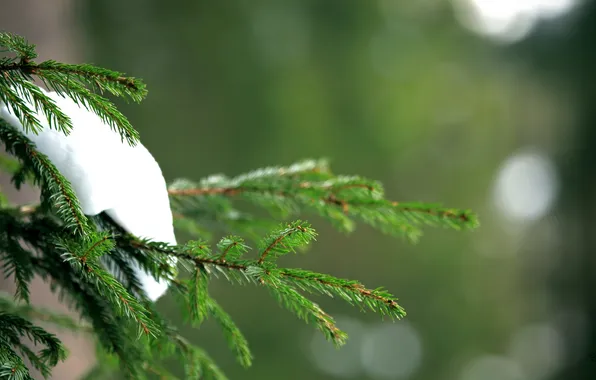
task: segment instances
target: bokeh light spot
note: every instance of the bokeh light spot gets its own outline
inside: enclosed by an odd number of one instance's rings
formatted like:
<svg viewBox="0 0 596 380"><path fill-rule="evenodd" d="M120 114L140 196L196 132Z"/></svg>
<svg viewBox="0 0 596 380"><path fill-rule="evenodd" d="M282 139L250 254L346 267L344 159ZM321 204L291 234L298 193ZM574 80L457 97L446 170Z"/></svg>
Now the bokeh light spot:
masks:
<svg viewBox="0 0 596 380"><path fill-rule="evenodd" d="M507 218L522 222L533 221L543 216L548 212L552 205L558 189L558 180L554 166L549 158L536 152L530 151L515 154L508 158L501 166L498 172L494 189L494 201L500 212Z"/></svg>
<svg viewBox="0 0 596 380"><path fill-rule="evenodd" d="M505 357L493 355L485 355L472 360L464 369L460 378L460 380L529 380L524 377L518 364L514 361Z"/></svg>
<svg viewBox="0 0 596 380"><path fill-rule="evenodd" d="M542 379L547 378L554 373L562 366L564 358L564 343L562 335L554 326L545 323L526 326L515 333L511 344L510 353L510 357L516 361L523 369L525 374L532 379Z"/></svg>
<svg viewBox="0 0 596 380"><path fill-rule="evenodd" d="M311 340L310 345L311 359L318 369L325 374L340 378L354 378L359 376L362 371L362 366L359 359L360 353L360 347L362 344L365 328L359 320L347 317L337 317L336 322L339 328L346 332L349 336L348 343L339 349L338 349L330 342L318 331L315 332Z"/></svg>
<svg viewBox="0 0 596 380"><path fill-rule="evenodd" d="M527 36L540 19L548 19L562 16L576 5L576 0L454 0L456 15L463 26L479 34L503 43L512 43L521 40Z"/></svg>
<svg viewBox="0 0 596 380"><path fill-rule="evenodd" d="M422 344L421 339L417 331L409 324L403 321L396 324L379 324L374 327L366 334L362 347L362 362L365 370L369 376L375 379L402 379L409 378L419 367L422 361Z"/></svg>

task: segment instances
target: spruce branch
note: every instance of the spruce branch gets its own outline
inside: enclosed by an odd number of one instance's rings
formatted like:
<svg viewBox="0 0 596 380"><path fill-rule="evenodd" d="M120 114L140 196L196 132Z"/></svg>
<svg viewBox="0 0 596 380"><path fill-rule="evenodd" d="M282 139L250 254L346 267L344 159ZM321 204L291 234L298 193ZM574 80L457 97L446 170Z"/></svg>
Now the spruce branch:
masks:
<svg viewBox="0 0 596 380"><path fill-rule="evenodd" d="M208 302L208 307L210 315L214 318L220 327L224 335L229 347L233 352L241 365L246 368L251 366L253 357L249 348L249 344L244 335L238 327L233 321L231 317L213 298L209 297Z"/></svg>
<svg viewBox="0 0 596 380"><path fill-rule="evenodd" d="M194 321L200 325L209 315L209 307L208 282L209 278L203 266L197 266L193 271L190 279L188 283L189 305L189 312L191 320Z"/></svg>
<svg viewBox="0 0 596 380"><path fill-rule="evenodd" d="M12 380L36 380L31 377L28 369L20 355L15 352L11 343L5 336L0 335L0 378Z"/></svg>
<svg viewBox="0 0 596 380"><path fill-rule="evenodd" d="M169 192L175 224L192 236L203 238L175 246L130 235L104 214L88 217L82 211L71 185L46 156L38 151L27 135L49 127L67 135L73 127L71 119L51 98L31 82L39 78L49 88L91 111L132 146L138 141L138 133L109 100L101 95L107 93L140 102L148 93L142 81L117 72L85 64L67 64L54 61L35 62L35 47L20 36L0 32L0 46L10 56L0 58L0 100L23 125L26 133L20 133L5 120L0 120L0 140L17 160L0 158L0 169L10 173L18 189L26 181L41 188L41 204L11 206L0 192L0 259L3 272L13 277L17 287L14 300L0 293L0 378L31 379L23 357L46 376L65 355L65 350L55 337L33 324L32 320L52 323L68 329L93 333L98 343L98 366L88 374L88 379L110 379L121 372L129 379L144 379L150 374L166 379L177 378L162 365L163 360L178 359L185 368L185 379L227 379L203 348L194 345L178 334L177 329L164 319L149 300L136 274L136 269L141 268L157 280L167 280L180 300L191 325L198 326L208 318L215 320L239 363L247 368L253 360L247 340L231 317L209 293L209 281L222 277L233 283L250 283L267 289L280 305L319 330L338 347L346 342L347 335L336 326L333 318L306 295L317 294L340 298L363 311L371 311L395 320L406 315L394 296L382 288L369 289L359 282L303 269L279 267L281 257L303 248L315 239L317 233L307 222L299 221L288 222L290 217L307 212L323 216L342 231L351 232L358 220L389 234L407 237L414 242L421 234L423 226L441 226L459 230L475 228L478 224L477 216L471 212L424 203L401 203L386 199L382 183L358 176L334 175L325 160L305 160L291 165L259 169L234 177L214 175L195 182L180 178L170 185ZM28 304L30 281L37 274L81 317L81 323ZM240 209L236 203L243 200L263 208L276 218L258 217ZM20 341L26 336L44 347L38 354ZM258 241L253 255L249 257L251 247L237 234ZM173 258L177 258L182 271L181 277L172 265ZM224 236L211 248L212 236Z"/></svg>
<svg viewBox="0 0 596 380"><path fill-rule="evenodd" d="M252 363L252 357L247 340L228 314L225 311L208 293L208 287L209 275L204 266L197 265L191 272L191 278L187 281L179 283L178 289L181 295L188 294L188 297L182 297L183 302L186 306L191 324L198 326L209 317L213 317L221 329L227 342L229 347L234 353L239 363L245 367L249 367Z"/></svg>
<svg viewBox="0 0 596 380"><path fill-rule="evenodd" d="M55 91L59 94L71 98L75 103L93 111L113 130L119 132L122 139L134 146L139 139L139 135L124 115L109 100L93 91L97 91L101 94L108 92L112 95L131 99L136 102L143 100L147 94L146 86L140 79L126 76L122 73L87 64L65 64L50 60L39 63L33 62L35 46L27 42L24 38L6 33L0 33L0 47L4 47L10 52L16 53L16 57L7 57L0 59L0 101L6 103L26 129L38 133L43 127L35 114L36 110L41 110L49 122L49 127L68 133L72 128L72 123L69 117L62 112L51 98L41 92L31 81L36 77L43 81L47 88Z"/></svg>
<svg viewBox="0 0 596 380"><path fill-rule="evenodd" d="M130 254L116 247L115 247L109 255L105 255L100 258L101 261L114 276L126 289L130 293L135 296L144 300L146 299L146 295L139 280L135 271L135 264L130 259Z"/></svg>
<svg viewBox="0 0 596 380"><path fill-rule="evenodd" d="M164 333L159 339L152 341L151 345L152 351L151 355L144 360L143 367L147 373L159 374L167 379L172 378L177 378L165 368L160 365L158 361L163 359L174 358L183 363L185 375L183 379L202 379L227 380L226 376L204 349L193 344L180 335L176 329L166 323L161 326ZM98 366L93 370L92 376L87 376L85 380L94 379L112 379L114 374L118 373L118 358L105 352L98 346L100 354L100 363L105 363L108 365Z"/></svg>
<svg viewBox="0 0 596 380"><path fill-rule="evenodd" d="M178 333L176 329L169 326L164 326L164 336L168 339L162 346L166 353L166 356L174 356L184 363L184 369L185 375L184 379L202 379L227 380L227 378L215 362L208 354L205 350L191 343Z"/></svg>
<svg viewBox="0 0 596 380"><path fill-rule="evenodd" d="M121 96L124 94L137 103L143 100L147 94L146 86L140 79L126 76L122 73L102 68L88 64L66 64L58 62L52 60L48 60L34 66L30 65L32 72L39 75L43 78L45 72L56 72L73 76L79 81L86 82L92 85L101 92L107 91L116 96Z"/></svg>
<svg viewBox="0 0 596 380"><path fill-rule="evenodd" d="M14 352L15 348L28 358L36 369L38 369L45 378L49 377L50 373L50 369L66 358L66 351L61 342L52 334L24 319L16 315L0 310L0 335L2 343L6 343L9 348L5 348L4 344L0 344L0 359L4 356L13 356L3 351L10 349ZM34 345L41 345L46 346L39 353L35 353L21 342L21 338L26 338L32 341ZM16 362L17 366L11 369L12 373L17 373L20 363ZM7 363L1 363L4 368Z"/></svg>
<svg viewBox="0 0 596 380"><path fill-rule="evenodd" d="M21 36L5 32L0 32L0 47L4 47L9 51L17 54L18 58L22 61L26 62L36 58L37 54L35 50L35 45L29 43L26 39Z"/></svg>
<svg viewBox="0 0 596 380"><path fill-rule="evenodd" d="M309 225L299 221L295 221L282 230L273 232L260 242L261 253L257 263L260 265L266 261L274 261L279 257L294 251L295 247L297 247L305 245L315 238L316 233Z"/></svg>
<svg viewBox="0 0 596 380"><path fill-rule="evenodd" d="M70 331L77 331L89 333L93 331L90 325L81 322L77 322L68 315L60 314L46 308L16 302L15 300L6 293L0 292L0 310L10 314L14 314L30 321L34 320L51 324Z"/></svg>
<svg viewBox="0 0 596 380"><path fill-rule="evenodd" d="M52 278L60 285L59 294L61 300L68 301L69 306L80 313L86 320L90 321L95 335L102 346L109 352L113 353L119 358L120 372L130 379L142 378L144 371L142 364L145 360L146 355L142 350L141 340L136 339L129 328L129 319L123 319L118 316L111 302L109 304L93 284L83 282L79 283L79 279L73 276L74 272L69 272L70 267L65 267L63 263L55 267L47 262L39 262L36 267L40 269L39 274L44 278ZM138 326L134 327L138 332Z"/></svg>
<svg viewBox="0 0 596 380"><path fill-rule="evenodd" d="M192 380L229 380L223 372L215 363L215 361L208 355L206 351L196 346L191 345L182 337L178 336L177 341L180 353L186 358L185 373L185 379Z"/></svg>
<svg viewBox="0 0 596 380"><path fill-rule="evenodd" d="M56 244L57 249L62 252L61 256L65 262L70 263L74 269L88 280L96 285L101 294L120 310L121 315L131 318L138 324L139 330L139 334L151 335L155 335L159 333L157 325L151 318L149 313L138 299L128 292L121 283L102 267L99 261L100 257L114 249L115 243L108 233L102 233L82 242L63 239L57 239Z"/></svg>
<svg viewBox="0 0 596 380"><path fill-rule="evenodd" d="M29 283L32 281L34 273L29 255L15 239L10 237L5 233L0 233L0 246L5 247L0 253L0 258L2 261L2 269L6 278L13 275L16 286L14 297L16 299L20 299L28 303L30 302L29 295L30 297Z"/></svg>
<svg viewBox="0 0 596 380"><path fill-rule="evenodd" d="M84 237L92 231L87 218L84 214L69 181L61 174L48 157L36 150L35 144L24 135L16 130L5 121L0 118L0 140L5 146L6 151L19 159L23 168L16 173L20 175L12 178L16 185L20 187L29 174L33 175L42 191L42 203L46 204L48 208L52 208L64 223L65 227L77 235Z"/></svg>
<svg viewBox="0 0 596 380"><path fill-rule="evenodd" d="M230 235L221 239L217 245L218 251L222 253L216 258L225 262L226 258L234 260L241 258L250 248L244 241L241 237L235 236Z"/></svg>
<svg viewBox="0 0 596 380"><path fill-rule="evenodd" d="M354 306L359 307L363 312L365 306L374 312L391 317L393 319L400 319L406 316L406 311L398 304L392 295L381 288L372 290L365 288L362 284L357 281L342 279L328 275L299 269L284 268L270 270L277 275L302 290L310 292L315 291L321 294L333 297L334 293Z"/></svg>
<svg viewBox="0 0 596 380"><path fill-rule="evenodd" d="M29 284L32 280L34 275L34 270L30 252L24 248L20 239L19 228L15 225L14 215L3 217L0 214L0 265L4 273L6 278L12 275L15 281L16 289L14 296L17 299L23 300L25 303L29 303Z"/></svg>
<svg viewBox="0 0 596 380"><path fill-rule="evenodd" d="M137 378L143 374L142 363L144 359L141 340L136 340L132 332L138 329L138 324L131 325L131 319L120 316L118 308L98 289L97 284L90 280L88 276L81 276L80 271L61 257L62 251L56 248L56 233L60 231L60 223L57 219L42 213L29 214L26 220L19 219L12 213L0 213L3 218L11 219L16 232L30 248L42 255L31 258L35 272L47 281L51 281L52 289L58 293L59 299L79 314L84 321L89 322L94 333L98 340L107 351L112 352L120 359L122 372L131 378ZM81 244L81 239L62 231L61 239L74 239L75 244Z"/></svg>
<svg viewBox="0 0 596 380"><path fill-rule="evenodd" d="M320 308L317 304L309 300L279 278L274 276L272 272L269 272L257 267L251 267L250 274L258 278L259 282L267 287L281 305L292 312L298 317L308 323L314 324L323 333L327 340L331 341L338 347L344 345L347 339L347 334L336 327L334 319Z"/></svg>
<svg viewBox="0 0 596 380"><path fill-rule="evenodd" d="M69 117L63 113L61 109L55 104L55 101L46 95L35 85L22 77L16 73L9 72L4 75L4 81L0 81L0 101L10 105L12 112L23 125L26 131L30 130L37 134L44 128L38 118L36 110L41 110L48 121L49 126L62 132L68 134L72 128L72 123Z"/></svg>
<svg viewBox="0 0 596 380"><path fill-rule="evenodd" d="M169 191L175 212L183 218L195 218L199 210L203 210L202 204L217 198L223 208L232 211L232 203L226 199L239 198L252 202L286 218L305 210L316 213L328 219L343 231L352 231L354 227L353 217L393 235L404 235L414 242L422 235L421 225L442 226L457 229L471 229L479 225L476 216L468 210L462 210L443 208L439 205L420 203L401 203L384 199L384 188L379 182L356 176L336 176L331 173L325 161L304 160L289 167L269 168L230 178L221 175L209 177L197 183L187 180L178 180L170 186Z"/></svg>
<svg viewBox="0 0 596 380"><path fill-rule="evenodd" d="M223 238L218 245L219 252L213 253L205 241L191 242L181 247L170 247L129 237L123 237L122 244L149 251L161 252L166 255L170 255L191 263L194 267L188 290L191 302L189 306L191 317L200 322L205 318L209 311L210 299L206 290L209 274L225 273L227 280L238 282L248 281L266 287L280 304L307 322L315 324L328 339L339 345L345 343L346 335L335 326L334 320L317 305L300 294L298 290L318 293L329 296L336 295L353 305L359 306L363 311L365 307L371 310L398 320L405 316L405 312L392 295L381 289L368 289L358 282L344 279L300 269L277 268L276 262L279 257L307 244L317 235L307 222L296 221L287 225L282 225L259 242L259 259L244 259L241 254L232 257L223 255L236 242L240 242L240 238L228 237ZM242 253L248 252L247 246L242 245Z"/></svg>
<svg viewBox="0 0 596 380"><path fill-rule="evenodd" d="M129 145L134 146L139 139L139 133L132 126L126 117L118 111L115 105L106 98L91 91L83 84L68 77L54 72L49 71L42 74L41 79L48 88L53 90L58 94L64 96L69 96L75 103L93 111L106 124L113 130L119 133L123 141L126 140Z"/></svg>

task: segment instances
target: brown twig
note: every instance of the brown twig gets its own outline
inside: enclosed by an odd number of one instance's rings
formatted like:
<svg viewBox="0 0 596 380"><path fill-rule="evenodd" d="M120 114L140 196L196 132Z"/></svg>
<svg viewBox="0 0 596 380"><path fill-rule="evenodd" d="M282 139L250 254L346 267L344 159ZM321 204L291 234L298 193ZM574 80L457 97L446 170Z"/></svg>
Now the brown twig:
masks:
<svg viewBox="0 0 596 380"><path fill-rule="evenodd" d="M207 265L213 265L232 270L246 271L249 267L248 265L236 263L231 263L228 261L220 259L214 259L197 256L187 253L175 252L172 250L149 247L137 240L129 242L135 247L141 249L148 249L156 250L164 254L170 255L189 260L200 266ZM279 269L281 277L293 278L299 280L314 280L326 286L346 289L351 291L355 291L365 298L373 298L386 304L394 310L401 308L395 300L377 295L374 291L366 288L360 284L355 285L351 284L345 285L339 285L331 283L319 278L306 277L302 277L295 274L284 271L284 269ZM277 238L271 246L279 242ZM259 259L257 266L263 262Z"/></svg>
<svg viewBox="0 0 596 380"><path fill-rule="evenodd" d="M8 71L21 71L26 74L31 75L37 75L42 76L42 71L51 71L74 75L80 77L92 77L102 81L114 82L129 88L135 91L139 90L134 78L119 76L109 76L97 73L93 73L81 70L78 70L73 67L63 66L65 67L60 67L46 68L30 60L25 59L18 62L14 62L4 65L0 65L0 71L6 76Z"/></svg>

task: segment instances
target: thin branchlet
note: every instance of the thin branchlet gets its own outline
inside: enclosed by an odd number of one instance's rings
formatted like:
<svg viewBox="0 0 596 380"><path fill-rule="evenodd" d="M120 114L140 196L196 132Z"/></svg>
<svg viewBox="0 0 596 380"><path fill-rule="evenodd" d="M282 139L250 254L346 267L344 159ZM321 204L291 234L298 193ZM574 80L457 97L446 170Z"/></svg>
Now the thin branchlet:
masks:
<svg viewBox="0 0 596 380"><path fill-rule="evenodd" d="M357 176L333 175L329 170L313 171L316 161L308 160L286 168L271 168L265 171L256 171L233 178L222 176L209 177L197 183L186 180L175 181L169 188L175 214L181 218L188 217L196 218L201 213L204 220L211 214L203 205L218 202L220 208L227 208L232 215L236 214L231 201L236 198L252 202L284 217L295 215L300 211L313 212L328 219L337 227L348 232L353 230L356 219L394 235L404 235L412 241L416 241L422 233L421 227L425 225L440 226L457 229L474 229L478 224L476 216L469 211L442 207L435 204L410 202L406 203L392 201L385 198L383 186L378 182ZM295 170L302 166L304 170ZM229 225L235 220L228 220Z"/></svg>
<svg viewBox="0 0 596 380"><path fill-rule="evenodd" d="M395 297L384 291L368 289L358 282L338 278L309 271L272 267L264 264L266 260L249 260L243 259L227 260L215 255L206 255L198 254L196 250L190 251L157 245L136 239L122 241L123 244L129 244L140 249L156 251L190 261L198 268L213 266L228 270L237 271L247 273L252 271L256 268L261 268L265 274L293 282L298 282L302 286L314 283L321 285L324 289L336 291L345 291L357 295L363 299L368 299L377 304L382 304L388 315L397 318L402 318L405 314L404 310L399 306ZM295 231L290 228L283 228L275 237L272 244L268 244L261 254L261 259L264 252L270 252L274 247L290 237ZM299 224L293 228L306 234L310 229L304 225ZM296 239L293 244L297 241L307 242L307 240L300 240Z"/></svg>

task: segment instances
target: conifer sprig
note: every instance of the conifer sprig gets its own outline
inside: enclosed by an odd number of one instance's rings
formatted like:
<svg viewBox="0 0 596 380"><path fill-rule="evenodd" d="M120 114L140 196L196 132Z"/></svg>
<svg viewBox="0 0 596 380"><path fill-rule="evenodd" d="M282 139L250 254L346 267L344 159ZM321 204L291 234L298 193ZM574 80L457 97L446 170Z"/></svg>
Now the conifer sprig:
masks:
<svg viewBox="0 0 596 380"><path fill-rule="evenodd" d="M41 110L50 127L69 134L72 127L71 119L56 105L54 100L43 94L39 88L15 72L9 72L4 75L5 81L0 81L0 101L9 104L14 104L11 108L16 117L20 120L27 129L31 129L34 133L39 133L43 127L36 114L36 110Z"/></svg>
<svg viewBox="0 0 596 380"><path fill-rule="evenodd" d="M471 229L479 225L475 216L471 211L443 208L439 205L422 203L400 203L385 199L384 190L379 182L356 176L337 176L331 173L326 161L306 160L287 167L272 167L247 173L234 178L228 178L222 175L209 177L197 183L187 180L178 180L170 186L169 191L176 214L183 218L188 217L196 221L198 214L202 214L206 223L212 222L206 218L212 213L206 212L205 203L217 202L218 207L231 214L237 213L230 198L240 198L254 203L265 208L281 218L287 218L298 214L303 210L313 212L326 218L343 231L350 232L355 228L355 218L373 226L388 234L405 236L415 242L422 234L421 225L441 226L457 229Z"/></svg>
<svg viewBox="0 0 596 380"><path fill-rule="evenodd" d="M16 53L20 60L28 61L36 58L37 54L35 50L35 45L31 44L23 37L15 34L4 32L0 32L0 47L6 48L6 51Z"/></svg>
<svg viewBox="0 0 596 380"><path fill-rule="evenodd" d="M19 316L0 310L0 347L7 345L20 351L45 378L49 377L52 368L66 357L66 351L61 342L57 339L55 335L49 333L41 328L34 325L29 321ZM0 349L0 377L2 377L1 373L5 371L10 371L12 377L16 379L21 378L30 378L23 366L21 360L17 360L9 354L9 360L6 361L2 360L6 350ZM34 352L21 341L25 338L29 339L35 345L42 345L46 347L37 353ZM12 361L13 364L12 369L10 364Z"/></svg>
<svg viewBox="0 0 596 380"><path fill-rule="evenodd" d="M32 281L34 274L29 255L17 241L9 235L11 228L9 227L0 233L1 245L9 249L0 252L0 258L2 261L2 267L5 277L14 276L16 288L14 298L22 300L29 304L30 298L29 283Z"/></svg>
<svg viewBox="0 0 596 380"><path fill-rule="evenodd" d="M89 84L95 92L96 89L101 93L106 91L116 96L121 96L125 95L129 98L138 103L142 101L147 95L147 90L145 84L137 78L127 76L123 73L102 68L88 64L68 64L57 62L53 60L49 60L41 63L32 68L40 77L44 78L45 72L54 72L74 76L78 81Z"/></svg>
<svg viewBox="0 0 596 380"><path fill-rule="evenodd" d="M70 331L74 331L93 332L90 325L75 321L73 318L67 315L57 313L49 309L25 303L19 302L9 295L8 293L0 292L0 310L23 318L30 321L39 321L52 324Z"/></svg>
<svg viewBox="0 0 596 380"><path fill-rule="evenodd" d="M103 268L99 260L104 255L115 249L115 244L110 235L106 233L96 234L93 239L78 241L69 240L58 238L56 242L56 248L63 253L61 255L65 262L70 263L73 268L88 281L95 284L102 295L110 300L111 304L116 305L121 315L131 318L138 324L138 334L155 335L159 333L158 328L151 318L149 313L138 299L128 292L122 284Z"/></svg>
<svg viewBox="0 0 596 380"><path fill-rule="evenodd" d="M93 111L111 128L119 133L122 139L134 146L139 139L139 135L124 115L106 98L100 95L107 91L112 95L131 99L136 102L143 100L147 94L146 86L140 79L126 76L122 73L86 64L65 64L50 60L39 63L33 61L37 56L35 52L35 45L31 44L23 38L0 31L0 46L16 55L12 57L4 57L0 59L0 101L6 103L26 129L30 129L38 133L42 126L36 114L37 110L41 111L48 120L50 128L67 132L73 127L70 118L58 109L54 101L29 82L35 77L39 78L48 88L63 96L70 97L75 103Z"/></svg>
<svg viewBox="0 0 596 380"><path fill-rule="evenodd" d="M56 247L57 235L60 239L72 240L71 245L85 247L86 241L70 233L62 228L62 222L57 218L40 209L26 213L24 218L12 209L0 211L0 226L10 226L7 236L23 244L22 255L27 255L28 268L52 284L52 289L58 292L59 298L77 312L90 327L102 346L122 359L122 372L129 374L129 378L139 378L143 372L141 364L142 353L140 344L133 334L128 333L134 323L134 331L138 331L138 325L133 319L122 316L117 306L99 290L97 285L89 276L81 275L79 270L60 255L64 252ZM7 250L6 246L0 246L0 251ZM78 252L78 256L84 256L84 252ZM4 306L0 303L0 310L5 310ZM24 317L28 317L19 313L12 313ZM0 336L4 332L0 328Z"/></svg>
<svg viewBox="0 0 596 380"><path fill-rule="evenodd" d="M248 259L241 257L249 250L241 238L227 236L218 243L218 252L213 253L205 242L194 242L181 247L165 247L161 245L135 239L124 242L138 248L162 252L163 254L175 256L190 263L194 267L188 284L190 317L200 324L209 313L211 302L207 289L209 274L224 273L229 281L248 282L265 286L282 305L308 323L313 323L323 332L326 337L338 345L344 344L347 336L335 326L334 320L317 305L300 294L299 290L318 293L329 296L336 295L354 305L371 310L395 319L400 319L405 316L405 312L393 295L381 289L368 289L358 282L300 269L277 268L278 258L310 243L317 234L307 222L296 221L286 225L282 225L259 242L258 258ZM234 253L230 256L231 247L236 247Z"/></svg>
<svg viewBox="0 0 596 380"><path fill-rule="evenodd" d="M186 359L185 372L185 379L194 380L227 380L228 378L207 353L206 351L196 346L191 344L185 339L179 335L170 333L170 336L174 342L176 347L176 352Z"/></svg>
<svg viewBox="0 0 596 380"><path fill-rule="evenodd" d="M46 156L36 150L35 144L24 135L11 126L4 120L0 119L0 140L4 144L6 151L20 160L21 166L12 179L18 189L29 176L34 176L36 184L40 186L42 193L42 202L46 207L54 210L64 223L64 227L81 237L85 237L91 233L92 229L69 182Z"/></svg>
<svg viewBox="0 0 596 380"><path fill-rule="evenodd" d="M182 295L188 294L188 297L181 297L184 306L188 311L187 315L189 320L192 325L198 326L209 317L213 317L221 329L227 342L229 347L234 353L239 363L245 367L249 367L252 363L252 354L249 348L248 342L241 331L233 321L229 314L208 294L208 287L209 275L203 265L198 265L193 269L191 269L191 276L189 280L178 283Z"/></svg>

